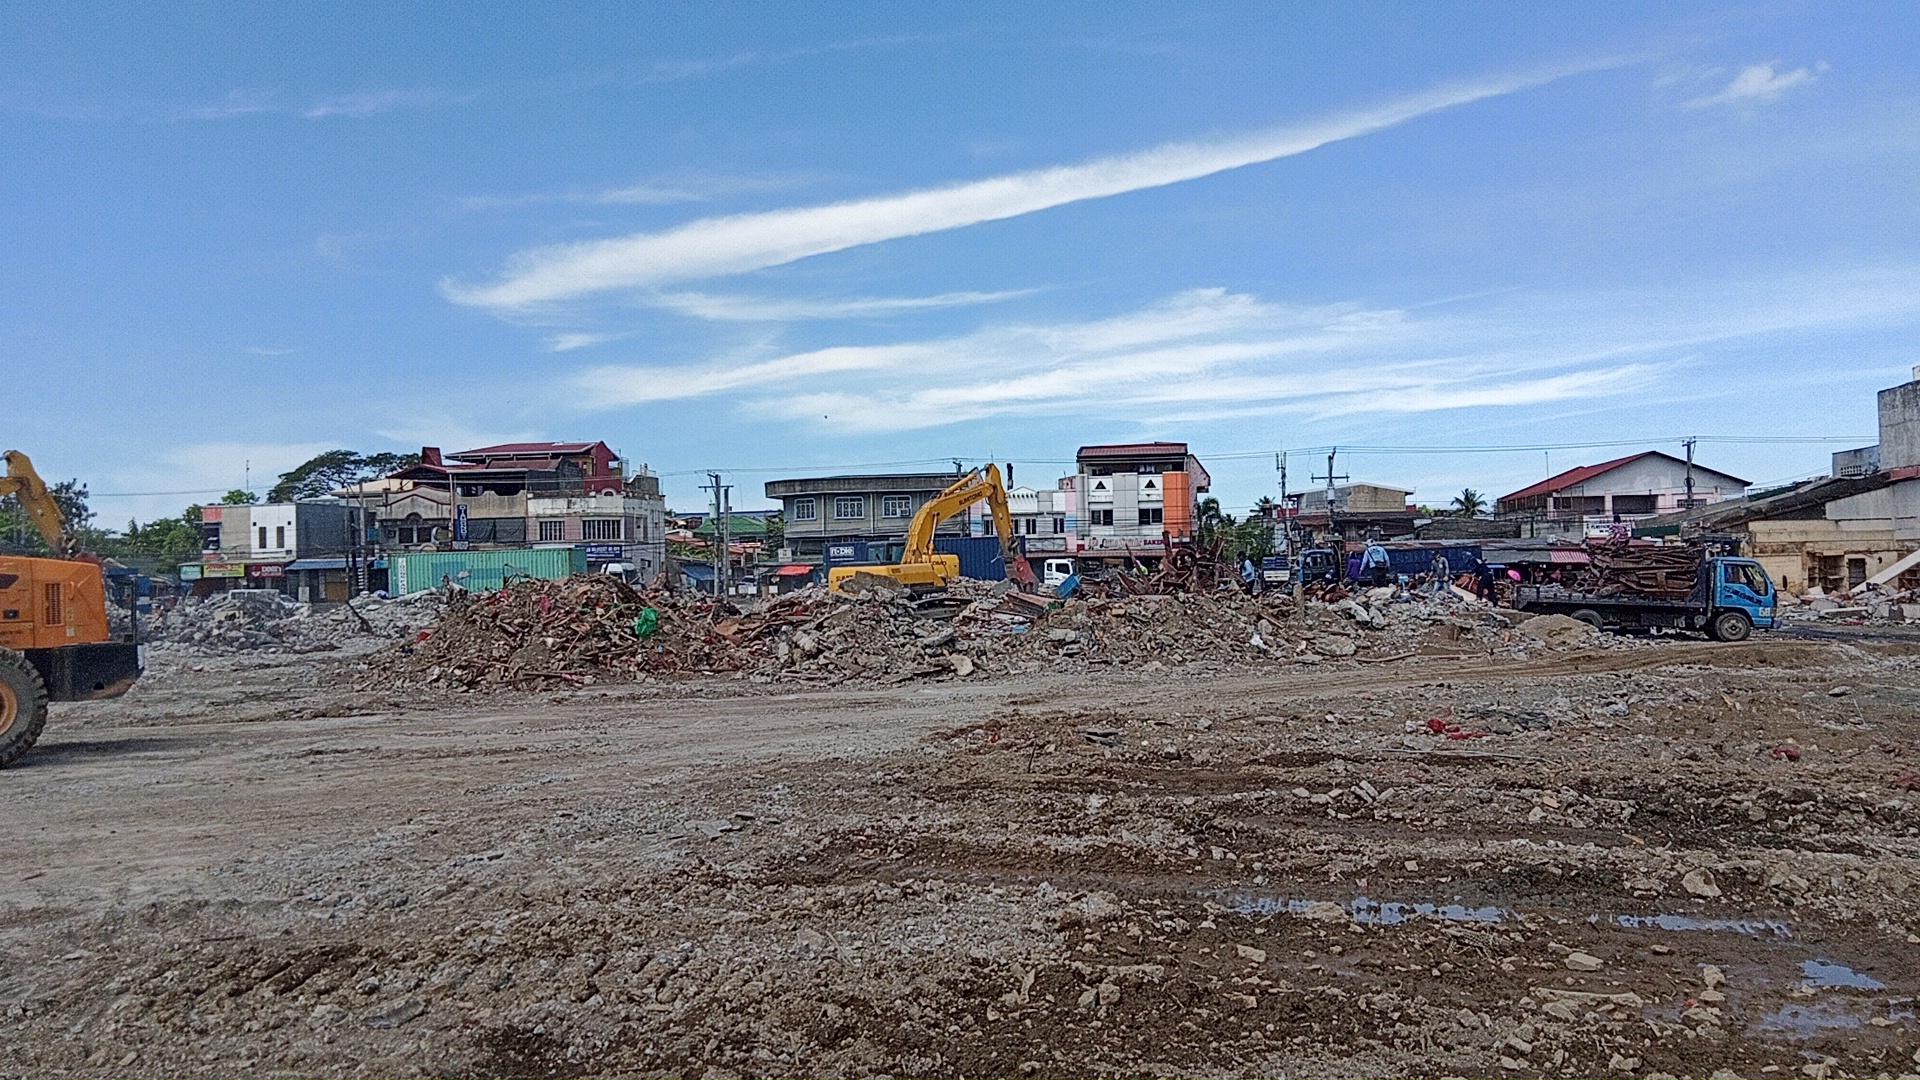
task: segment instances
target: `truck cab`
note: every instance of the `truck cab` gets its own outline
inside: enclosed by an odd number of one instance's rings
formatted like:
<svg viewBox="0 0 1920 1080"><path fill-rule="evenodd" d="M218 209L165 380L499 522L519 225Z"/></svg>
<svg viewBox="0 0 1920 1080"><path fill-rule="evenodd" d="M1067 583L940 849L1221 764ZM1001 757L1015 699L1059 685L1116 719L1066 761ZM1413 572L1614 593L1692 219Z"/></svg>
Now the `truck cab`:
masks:
<svg viewBox="0 0 1920 1080"><path fill-rule="evenodd" d="M1312 548L1302 552L1299 561L1300 580L1305 583L1320 581L1335 582L1344 579L1346 572L1344 557L1330 548Z"/></svg>
<svg viewBox="0 0 1920 1080"><path fill-rule="evenodd" d="M1733 636L1724 631L1734 629L1730 623L1743 617L1749 628L1772 629L1776 624L1776 590L1764 568L1755 560L1730 557L1709 558L1713 593L1711 599L1713 626L1717 637ZM1737 637L1744 637L1746 633L1736 630ZM1722 620L1728 621L1729 626L1722 628Z"/></svg>
<svg viewBox="0 0 1920 1080"><path fill-rule="evenodd" d="M1067 558L1049 558L1044 561L1042 571L1042 585L1049 588L1057 587L1071 577L1075 576L1076 570L1074 560Z"/></svg>

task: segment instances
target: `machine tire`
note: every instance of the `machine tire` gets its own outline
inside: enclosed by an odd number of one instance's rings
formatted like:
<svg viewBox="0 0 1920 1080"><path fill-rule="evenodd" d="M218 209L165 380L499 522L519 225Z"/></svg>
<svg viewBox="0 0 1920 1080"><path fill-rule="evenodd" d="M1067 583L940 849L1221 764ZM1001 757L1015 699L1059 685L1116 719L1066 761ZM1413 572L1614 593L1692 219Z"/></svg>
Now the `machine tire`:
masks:
<svg viewBox="0 0 1920 1080"><path fill-rule="evenodd" d="M1737 611L1725 611L1715 615L1709 625L1709 634L1716 640L1724 642L1738 642L1746 640L1752 633L1752 625L1750 619L1744 613Z"/></svg>
<svg viewBox="0 0 1920 1080"><path fill-rule="evenodd" d="M1587 623L1599 630L1605 631L1604 621L1600 613L1593 609L1578 609L1571 614L1571 618Z"/></svg>
<svg viewBox="0 0 1920 1080"><path fill-rule="evenodd" d="M43 731L47 715L48 693L39 672L21 652L0 648L0 767L10 764L33 746Z"/></svg>

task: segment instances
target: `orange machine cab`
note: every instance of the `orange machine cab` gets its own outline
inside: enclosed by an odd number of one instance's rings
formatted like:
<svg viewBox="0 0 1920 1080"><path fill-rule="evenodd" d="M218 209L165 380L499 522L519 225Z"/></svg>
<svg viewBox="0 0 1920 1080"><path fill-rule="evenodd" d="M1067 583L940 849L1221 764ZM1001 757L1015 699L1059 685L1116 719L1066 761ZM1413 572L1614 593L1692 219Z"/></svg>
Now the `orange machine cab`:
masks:
<svg viewBox="0 0 1920 1080"><path fill-rule="evenodd" d="M0 556L0 647L23 651L104 642L109 639L102 572L98 563L53 559Z"/></svg>

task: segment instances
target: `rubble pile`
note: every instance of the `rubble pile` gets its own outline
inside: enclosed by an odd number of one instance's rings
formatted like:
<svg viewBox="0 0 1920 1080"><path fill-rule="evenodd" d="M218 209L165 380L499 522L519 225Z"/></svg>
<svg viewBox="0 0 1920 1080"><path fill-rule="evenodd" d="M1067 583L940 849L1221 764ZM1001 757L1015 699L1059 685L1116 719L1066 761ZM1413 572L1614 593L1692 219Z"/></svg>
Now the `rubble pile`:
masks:
<svg viewBox="0 0 1920 1080"><path fill-rule="evenodd" d="M847 594L815 587L742 608L708 598L639 590L608 576L583 576L559 580L518 580L503 590L451 603L438 623L395 650L384 667L404 684L437 685L463 690L638 680L678 674L733 674L743 678L829 684L855 680L895 683L918 678L1008 674L1109 664L1157 670L1156 665L1296 663L1409 656L1435 645L1449 651L1591 646L1600 643L1591 633L1519 636L1512 629L1526 617L1449 594L1416 594L1386 586L1325 603L1310 600L1299 614L1290 595L1248 596L1236 590L1061 599L1018 592L1011 582L960 581L943 594L917 598L887 579L856 581Z"/></svg>
<svg viewBox="0 0 1920 1080"><path fill-rule="evenodd" d="M1830 595L1817 586L1808 590L1795 601L1785 594L1781 594L1780 613L1788 618L1865 623L1891 623L1920 622L1920 590L1901 590L1891 585L1869 583L1853 591Z"/></svg>
<svg viewBox="0 0 1920 1080"><path fill-rule="evenodd" d="M443 602L439 594L427 593L388 600L366 599L319 609L273 590L236 589L207 598L187 598L179 604L142 621L141 633L145 640L216 653L255 651L297 653L331 651L357 639L399 638L410 635L438 619Z"/></svg>

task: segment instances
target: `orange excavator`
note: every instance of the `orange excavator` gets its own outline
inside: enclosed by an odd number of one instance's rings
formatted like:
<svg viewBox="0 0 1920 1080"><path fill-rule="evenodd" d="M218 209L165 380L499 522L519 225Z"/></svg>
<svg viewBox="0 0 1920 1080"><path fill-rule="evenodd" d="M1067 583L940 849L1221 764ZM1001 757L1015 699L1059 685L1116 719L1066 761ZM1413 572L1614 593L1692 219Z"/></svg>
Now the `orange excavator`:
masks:
<svg viewBox="0 0 1920 1080"><path fill-rule="evenodd" d="M1010 511L1007 492L997 466L990 463L963 476L921 506L909 523L903 556L899 564L836 566L829 571L828 587L842 592L858 573L894 579L916 593L937 592L961 575L959 556L934 551L935 532L940 522L982 500L988 501L1009 578L1028 590L1036 586L1035 577L1020 549Z"/></svg>
<svg viewBox="0 0 1920 1080"><path fill-rule="evenodd" d="M24 453L5 451L6 474L0 477L0 496L13 495L57 558L0 555L0 767L13 762L34 745L45 726L48 701L79 701L124 695L141 673L141 650L136 641L112 641L101 563L78 553L58 505Z"/></svg>

